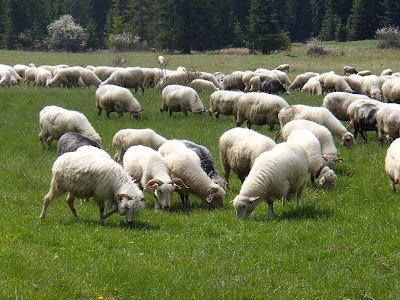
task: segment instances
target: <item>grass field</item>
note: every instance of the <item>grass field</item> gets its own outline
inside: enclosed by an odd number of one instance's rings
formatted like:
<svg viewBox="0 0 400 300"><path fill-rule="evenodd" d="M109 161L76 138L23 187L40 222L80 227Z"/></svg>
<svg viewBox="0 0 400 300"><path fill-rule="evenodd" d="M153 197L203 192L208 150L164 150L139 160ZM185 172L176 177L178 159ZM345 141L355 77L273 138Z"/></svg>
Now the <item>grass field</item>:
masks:
<svg viewBox="0 0 400 300"><path fill-rule="evenodd" d="M0 89L0 187L2 198L0 209L1 246L0 251L0 299L293 299L400 299L400 203L397 195L392 193L384 167L384 159L388 145L380 146L375 133L369 133L370 141L367 145L360 139L351 150L336 144L344 161L335 171L338 177L337 188L327 191L312 188L309 180L298 211L293 200L284 205L276 201L274 219L267 220L268 206L262 202L246 221L237 219L231 201L240 189L240 182L233 173L230 179L232 188L226 195L224 209L213 211L201 200L193 196L191 208L182 209L179 197L175 194L170 212L155 212L151 197L146 193L147 204L132 228L128 227L124 218L113 214L103 226L98 225L98 209L92 201L82 205L76 203L80 219L74 219L63 197L51 203L45 221L38 221L44 195L48 192L52 165L57 156L55 141L50 150L43 150L38 140L38 113L45 105L56 105L83 112L103 139L104 149L112 156L115 152L111 145L112 136L121 128L150 128L167 138L188 139L208 147L214 156L217 169L221 170L218 154L218 139L222 133L235 126L233 117L221 116L219 119L175 113L172 118L160 114L161 90L151 89L135 95L144 108L143 121L136 121L126 115L121 119L115 114L109 119L97 116L94 100L95 88L83 89L39 88L23 85ZM166 54L171 69L181 65L188 69L229 72L264 67L269 69L286 62L292 66L291 79L297 74L307 71L323 72L333 70L341 74L343 65L352 65L359 69L369 69L376 74L387 68L400 72L400 51L377 50L375 41L326 44L337 51L337 56L310 58L304 55L306 48L296 43L291 51L270 56L214 53L186 55ZM0 62L12 65L19 63L86 65L111 65L118 55L114 53L91 53L79 54L0 51ZM118 54L126 58L129 66L157 66L157 53ZM291 104L321 105L323 98L295 92L283 97ZM254 130L271 137L275 134L265 126L254 126ZM199 94L208 109L210 92L204 91Z"/></svg>

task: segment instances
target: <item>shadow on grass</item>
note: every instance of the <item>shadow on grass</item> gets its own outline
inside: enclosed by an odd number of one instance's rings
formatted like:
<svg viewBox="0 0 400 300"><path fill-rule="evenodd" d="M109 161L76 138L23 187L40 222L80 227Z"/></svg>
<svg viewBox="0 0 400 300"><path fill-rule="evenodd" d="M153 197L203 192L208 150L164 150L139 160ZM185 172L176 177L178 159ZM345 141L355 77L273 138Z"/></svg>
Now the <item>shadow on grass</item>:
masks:
<svg viewBox="0 0 400 300"><path fill-rule="evenodd" d="M279 214L275 213L272 219L276 221L287 220L299 220L322 219L328 219L331 215L331 211L327 209L319 209L312 205L300 205L299 209L294 208L290 210L285 211ZM254 220L258 222L268 221L267 217L268 215L266 210L261 213L259 213L254 216Z"/></svg>
<svg viewBox="0 0 400 300"><path fill-rule="evenodd" d="M120 217L119 221L105 220L103 226L99 223L98 219L73 219L67 220L62 224L69 226L78 224L78 223L95 228L102 228L100 227L108 228L131 229L141 231L155 231L160 230L161 226L156 226L152 224L147 223L140 220L135 220L133 224L131 225L128 224L125 217Z"/></svg>

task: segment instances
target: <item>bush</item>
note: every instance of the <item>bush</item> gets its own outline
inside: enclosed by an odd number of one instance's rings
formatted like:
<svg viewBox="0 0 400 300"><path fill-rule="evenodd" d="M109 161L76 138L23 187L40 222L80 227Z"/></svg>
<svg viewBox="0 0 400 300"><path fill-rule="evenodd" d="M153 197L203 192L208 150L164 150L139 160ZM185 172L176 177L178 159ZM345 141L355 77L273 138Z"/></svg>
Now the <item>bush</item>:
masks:
<svg viewBox="0 0 400 300"><path fill-rule="evenodd" d="M120 34L111 34L109 38L109 44L110 48L118 52L136 51L145 50L148 48L146 42L140 42L140 37L136 36L129 32L124 32Z"/></svg>
<svg viewBox="0 0 400 300"><path fill-rule="evenodd" d="M400 28L397 26L391 25L389 26L380 28L376 30L375 34L375 38L379 41L377 47L380 49L397 48L395 49L400 48Z"/></svg>
<svg viewBox="0 0 400 300"><path fill-rule="evenodd" d="M323 46L321 42L321 39L317 37L312 37L307 43L308 50L307 50L306 54L309 56L316 57L329 55L333 55L333 54L332 50Z"/></svg>
<svg viewBox="0 0 400 300"><path fill-rule="evenodd" d="M48 26L48 30L49 36L46 42L49 49L54 50L62 50L75 52L80 51L84 49L86 44L85 41L85 30L78 24L76 24L72 16L68 14L62 16L56 21L52 23Z"/></svg>

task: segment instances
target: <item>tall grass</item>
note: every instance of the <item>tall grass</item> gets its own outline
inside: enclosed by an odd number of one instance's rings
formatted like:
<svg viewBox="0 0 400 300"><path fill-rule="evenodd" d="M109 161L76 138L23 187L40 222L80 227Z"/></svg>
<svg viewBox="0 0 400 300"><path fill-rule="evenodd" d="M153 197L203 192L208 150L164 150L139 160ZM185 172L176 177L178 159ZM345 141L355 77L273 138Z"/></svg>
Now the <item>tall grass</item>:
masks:
<svg viewBox="0 0 400 300"><path fill-rule="evenodd" d="M233 173L230 179L232 189L227 192L224 209L213 211L201 200L192 195L192 207L182 210L179 198L175 194L170 212L155 212L152 198L146 194L146 207L139 216L133 228L128 228L124 219L116 214L106 220L104 226L99 226L97 206L92 202L76 206L81 219L74 219L63 197L51 202L45 221L38 221L43 199L49 188L52 164L56 158L56 143L48 150L43 150L38 140L38 113L46 105L53 104L83 112L103 139L103 145L108 154L115 155L111 143L114 134L121 128L151 128L167 138L188 139L208 147L214 156L217 169L221 170L218 154L218 139L223 132L234 127L234 118L223 116L219 119L175 113L171 119L168 114L160 115L161 91L153 89L135 95L144 108L143 121L136 121L126 115L122 119L112 114L110 119L97 116L94 101L95 89L45 89L22 85L0 90L0 189L2 193L0 227L1 236L0 259L0 299L166 299L316 299L391 299L400 297L399 273L400 249L400 203L397 195L392 192L384 168L384 159L387 147L379 144L375 133L371 133L369 144L359 139L352 150L337 145L344 162L337 167L338 182L336 189L327 191L312 188L309 180L298 211L293 200L284 206L276 201L274 219L267 221L268 207L261 203L247 220L236 219L235 211L230 202L240 190L240 182ZM31 53L36 64L35 55L42 56L41 63L106 64L110 56L96 56L97 62L88 54L50 54L47 63L45 54ZM243 56L235 67L239 70L249 69L248 61L254 60L253 65L259 67L286 62L287 56ZM221 66L231 65L233 56L192 56L193 66L201 70L216 71L212 63L218 60ZM329 66L339 63L339 58L308 58L310 65L298 59L298 70L330 70ZM323 98L294 92L284 98L291 104L300 103L320 105ZM20 62L29 63L26 52L1 52L0 59L7 55L10 64ZM155 67L154 52L134 55ZM173 56L177 65L189 66L189 56ZM271 137L276 133L263 126L255 126L255 130ZM204 91L199 94L208 109L210 92ZM355 67L362 65L363 57L352 56ZM370 62L378 74L379 62ZM339 74L344 63L346 56L337 68ZM383 67L397 68L396 64ZM294 79L295 73L289 73L290 78ZM18 61L18 55L25 58Z"/></svg>

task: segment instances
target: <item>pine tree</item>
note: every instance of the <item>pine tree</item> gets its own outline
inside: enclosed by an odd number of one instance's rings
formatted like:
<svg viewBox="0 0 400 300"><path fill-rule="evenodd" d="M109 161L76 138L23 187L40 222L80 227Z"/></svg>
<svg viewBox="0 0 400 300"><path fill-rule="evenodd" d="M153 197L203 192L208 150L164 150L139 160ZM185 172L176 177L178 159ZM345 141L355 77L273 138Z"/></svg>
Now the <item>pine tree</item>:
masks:
<svg viewBox="0 0 400 300"><path fill-rule="evenodd" d="M362 40L366 39L373 38L375 31L378 26L378 22L377 15L379 12L376 1L372 0L354 0L352 9L348 19L346 26L349 40Z"/></svg>
<svg viewBox="0 0 400 300"><path fill-rule="evenodd" d="M274 0L253 0L249 12L248 41L248 46L251 51L261 51L262 54L268 54L275 50L280 50L287 49L290 45L290 40L287 35L280 29L278 21L276 19L276 15L274 7Z"/></svg>
<svg viewBox="0 0 400 300"><path fill-rule="evenodd" d="M341 21L339 17L337 17L335 33L335 40L338 42L345 42L346 40L346 29L342 22Z"/></svg>
<svg viewBox="0 0 400 300"><path fill-rule="evenodd" d="M321 30L319 34L319 37L323 40L327 41L334 40L335 38L335 32L336 26L335 22L337 18L332 5L332 0L328 0L326 3L326 8L324 18L322 24Z"/></svg>
<svg viewBox="0 0 400 300"><path fill-rule="evenodd" d="M380 17L379 15L380 25L381 27L393 25L400 26L400 2L398 1L388 0L384 0L380 3L383 9L382 15Z"/></svg>
<svg viewBox="0 0 400 300"><path fill-rule="evenodd" d="M15 40L14 25L12 17L13 12L12 7L12 0L4 0L3 4L4 6L4 12L2 16L2 25L4 29L4 33L2 34L1 43L1 47L7 49L14 49L15 45Z"/></svg>
<svg viewBox="0 0 400 300"><path fill-rule="evenodd" d="M99 39L97 35L97 24L96 24L94 19L92 18L88 18L86 22L86 42L87 48L92 49L97 49L99 46Z"/></svg>

